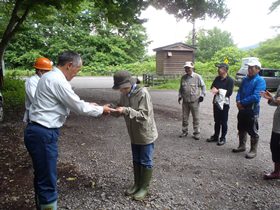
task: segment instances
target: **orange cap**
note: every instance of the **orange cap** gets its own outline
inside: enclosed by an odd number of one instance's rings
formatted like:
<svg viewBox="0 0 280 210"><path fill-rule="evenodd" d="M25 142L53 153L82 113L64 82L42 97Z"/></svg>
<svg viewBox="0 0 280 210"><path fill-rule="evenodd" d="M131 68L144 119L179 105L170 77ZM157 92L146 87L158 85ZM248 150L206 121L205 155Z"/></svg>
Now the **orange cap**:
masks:
<svg viewBox="0 0 280 210"><path fill-rule="evenodd" d="M34 63L34 68L40 70L44 70L48 71L52 70L52 63L53 65L52 60L51 62L48 58L40 57L41 58L37 58L35 64Z"/></svg>

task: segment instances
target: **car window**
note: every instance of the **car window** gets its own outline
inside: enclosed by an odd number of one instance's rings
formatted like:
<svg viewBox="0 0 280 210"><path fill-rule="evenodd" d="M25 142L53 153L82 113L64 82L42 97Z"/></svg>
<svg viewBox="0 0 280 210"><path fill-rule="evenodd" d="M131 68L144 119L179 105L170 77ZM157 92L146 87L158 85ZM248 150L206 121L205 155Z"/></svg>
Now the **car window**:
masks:
<svg viewBox="0 0 280 210"><path fill-rule="evenodd" d="M280 75L280 70L272 69L262 69L259 73L260 76L269 77L279 77Z"/></svg>

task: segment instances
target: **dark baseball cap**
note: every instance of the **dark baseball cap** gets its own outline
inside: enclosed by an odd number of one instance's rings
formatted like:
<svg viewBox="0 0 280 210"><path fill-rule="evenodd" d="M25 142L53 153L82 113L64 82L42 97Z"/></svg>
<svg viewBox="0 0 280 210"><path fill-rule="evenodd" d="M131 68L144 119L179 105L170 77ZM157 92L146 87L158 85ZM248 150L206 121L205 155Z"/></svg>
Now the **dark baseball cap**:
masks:
<svg viewBox="0 0 280 210"><path fill-rule="evenodd" d="M221 64L216 64L216 67L220 68L224 68L224 69L228 70L229 68L228 64L224 63L219 63Z"/></svg>

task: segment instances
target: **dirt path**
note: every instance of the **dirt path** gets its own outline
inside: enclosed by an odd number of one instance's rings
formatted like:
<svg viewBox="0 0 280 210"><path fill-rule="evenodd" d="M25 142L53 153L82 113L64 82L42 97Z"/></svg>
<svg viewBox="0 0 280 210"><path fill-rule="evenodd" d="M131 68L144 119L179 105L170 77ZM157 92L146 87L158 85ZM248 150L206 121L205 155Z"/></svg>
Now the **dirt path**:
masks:
<svg viewBox="0 0 280 210"><path fill-rule="evenodd" d="M154 176L149 196L142 202L136 202L127 197L123 193L132 180L132 170L130 144L123 118L115 118L107 116L96 119L72 114L65 125L61 130L59 168L59 205L60 209L186 209L274 209L280 209L280 181L262 181L262 175L264 171L270 171L272 167L271 157L269 146L272 118L274 109L262 101L261 107L262 111L260 118L260 143L258 156L251 161L244 158L245 153L237 154L231 153L231 149L237 146L236 116L237 112L232 97L232 107L230 111L228 142L220 148L214 144L205 142L205 139L211 135L213 130L212 97L210 92L201 105L201 120L202 140L196 141L189 136L183 139L178 138L181 128L181 109L177 102L177 93L173 91L151 91L155 112L155 116L159 133L159 138L156 142ZM22 132L23 126L14 123L1 127L0 133L4 135L5 149L1 147L1 179L0 209L25 209L29 209L32 204L32 168L27 154L22 143ZM84 99L104 103L118 100L118 93L107 89L83 89L76 92ZM21 154L13 157L13 144L19 144L16 154Z"/></svg>

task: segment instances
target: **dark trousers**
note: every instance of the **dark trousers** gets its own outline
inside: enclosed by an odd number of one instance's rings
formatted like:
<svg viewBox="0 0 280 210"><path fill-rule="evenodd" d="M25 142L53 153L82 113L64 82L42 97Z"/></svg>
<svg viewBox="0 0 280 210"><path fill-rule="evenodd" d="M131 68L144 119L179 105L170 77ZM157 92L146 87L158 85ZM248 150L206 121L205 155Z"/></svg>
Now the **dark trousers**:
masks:
<svg viewBox="0 0 280 210"><path fill-rule="evenodd" d="M25 145L32 159L34 172L34 184L35 194L38 198L40 204L48 204L53 202L57 200L57 185L56 187L57 179L57 163L58 151L57 142L59 135L59 129L49 129L37 124L29 123L25 129L24 138Z"/></svg>
<svg viewBox="0 0 280 210"><path fill-rule="evenodd" d="M274 163L280 163L280 134L278 133L272 132L271 137L270 147L272 154L272 159Z"/></svg>
<svg viewBox="0 0 280 210"><path fill-rule="evenodd" d="M213 105L214 121L215 122L214 129L215 131L214 136L217 138L219 138L221 127L222 129L222 131L221 138L225 138L227 133L228 128L227 121L228 123L228 119L229 105L224 105L223 110L219 109L216 105Z"/></svg>
<svg viewBox="0 0 280 210"><path fill-rule="evenodd" d="M258 115L254 115L253 111L251 110L240 110L237 117L238 119L238 125L237 125L239 133L240 132L247 132L251 137L252 138L259 138L258 131L259 127L258 122Z"/></svg>

